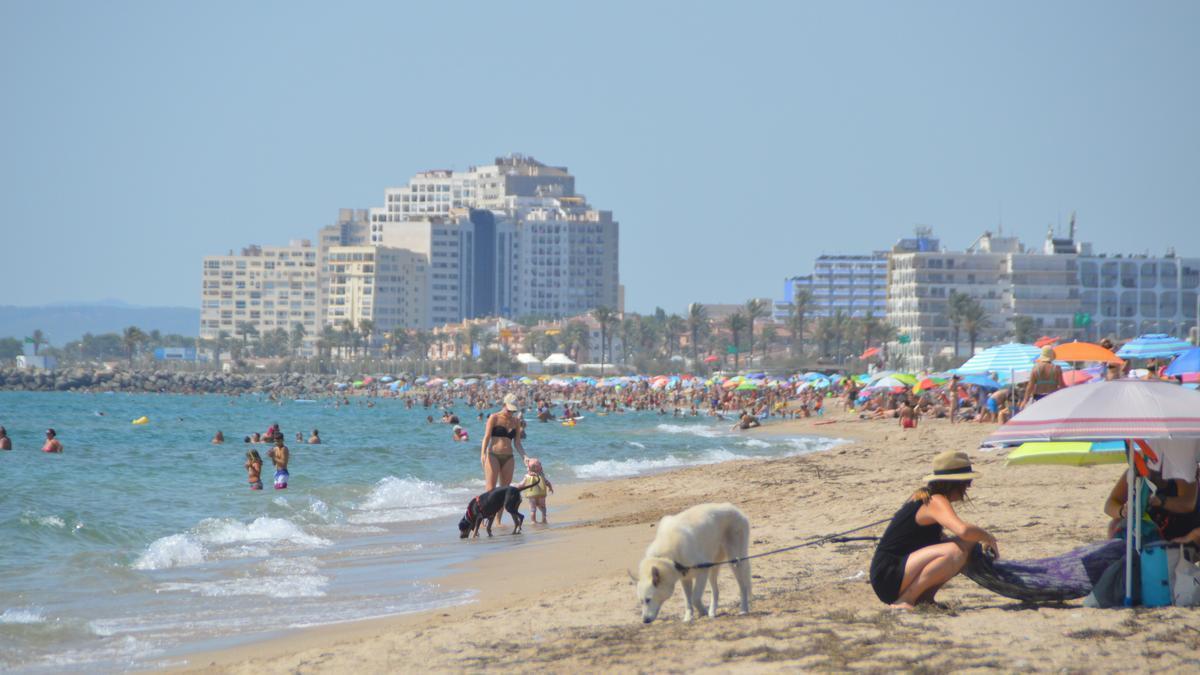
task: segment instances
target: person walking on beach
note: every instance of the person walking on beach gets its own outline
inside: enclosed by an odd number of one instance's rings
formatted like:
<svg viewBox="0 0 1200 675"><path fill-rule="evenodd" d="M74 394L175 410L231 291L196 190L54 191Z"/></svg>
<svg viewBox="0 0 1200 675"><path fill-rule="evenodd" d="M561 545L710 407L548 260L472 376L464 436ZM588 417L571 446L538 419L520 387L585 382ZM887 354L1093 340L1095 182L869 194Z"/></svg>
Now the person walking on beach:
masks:
<svg viewBox="0 0 1200 675"><path fill-rule="evenodd" d="M288 464L290 452L284 442L282 434L274 435L275 445L268 453L268 457L272 460L276 469L274 477L274 488L278 490L287 488L290 475L288 469Z"/></svg>
<svg viewBox="0 0 1200 675"><path fill-rule="evenodd" d="M526 462L527 472L519 487L532 486L526 492L526 496L529 500L531 515L534 523L538 523L537 512L540 507L542 514L542 523L547 524L546 500L547 492L554 493L553 486L545 475L541 462L536 458L528 458Z"/></svg>
<svg viewBox="0 0 1200 675"><path fill-rule="evenodd" d="M515 416L519 409L516 396L510 393L505 395L501 410L489 416L485 426L481 450L481 463L483 467L486 487L484 491L489 491L499 486L511 486L514 469L514 449L521 455L523 460L528 459L522 444L520 420Z"/></svg>
<svg viewBox="0 0 1200 675"><path fill-rule="evenodd" d="M0 451L7 451L12 450L12 445L10 437L8 437L6 430L3 426L0 426Z"/></svg>
<svg viewBox="0 0 1200 675"><path fill-rule="evenodd" d="M63 453L63 446L56 436L56 432L52 427L46 431L46 441L41 450L46 453Z"/></svg>
<svg viewBox="0 0 1200 675"><path fill-rule="evenodd" d="M896 609L912 609L916 604L933 603L938 590L962 570L975 543L981 543L988 552L998 559L999 553L996 539L984 529L961 520L954 510L953 503L962 501L974 478L981 476L973 471L968 456L964 452L946 451L936 456L933 462L933 473L925 477L926 485L915 492L896 513L878 543L870 568L870 579L873 589L880 600ZM947 540L942 539L943 527L955 536Z"/></svg>
<svg viewBox="0 0 1200 675"><path fill-rule="evenodd" d="M1053 363L1055 353L1052 347L1046 346L1042 350L1030 374L1024 398L1021 405L1022 409L1026 408L1031 402L1035 402L1060 389L1066 388L1061 367Z"/></svg>
<svg viewBox="0 0 1200 675"><path fill-rule="evenodd" d="M248 475L248 480L251 490L263 490L263 485L261 479L261 473L263 461L257 450L249 450L246 454L246 460L245 465Z"/></svg>

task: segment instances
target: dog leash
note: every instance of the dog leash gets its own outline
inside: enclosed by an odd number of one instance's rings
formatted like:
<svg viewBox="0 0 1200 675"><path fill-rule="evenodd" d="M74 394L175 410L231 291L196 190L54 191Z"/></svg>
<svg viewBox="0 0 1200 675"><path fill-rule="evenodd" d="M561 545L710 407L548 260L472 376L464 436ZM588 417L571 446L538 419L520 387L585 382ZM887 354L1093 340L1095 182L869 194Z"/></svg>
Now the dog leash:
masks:
<svg viewBox="0 0 1200 675"><path fill-rule="evenodd" d="M876 540L878 537L869 536L853 537L844 536L889 522L893 519L889 517L849 530L829 535L821 536L813 540L799 544L778 549L723 561L702 563L690 566L685 566L676 561L672 561L676 569L683 575L692 569L705 569L724 564L734 564L751 559L772 555L811 546L821 545L827 543L836 543L854 541Z"/></svg>

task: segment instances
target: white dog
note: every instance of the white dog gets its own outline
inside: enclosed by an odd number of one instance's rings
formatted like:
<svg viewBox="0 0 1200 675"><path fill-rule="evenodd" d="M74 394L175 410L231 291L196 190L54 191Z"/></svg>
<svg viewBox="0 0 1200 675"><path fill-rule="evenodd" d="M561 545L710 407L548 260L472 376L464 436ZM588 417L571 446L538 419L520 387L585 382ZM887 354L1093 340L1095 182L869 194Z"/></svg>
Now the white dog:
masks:
<svg viewBox="0 0 1200 675"><path fill-rule="evenodd" d="M695 566L702 563L726 561L747 556L750 537L750 526L747 518L735 505L727 504L699 504L676 515L663 517L657 527L657 533L639 566L637 593L644 624L655 620L663 604L673 593L677 581L682 581L685 606L683 621L692 621L694 611L705 612L701 602L706 582L711 584L711 603L708 608L708 616L715 617L718 603L718 571L724 564L698 570ZM751 574L749 562L744 560L732 565L741 593L740 613L748 613L751 588Z"/></svg>

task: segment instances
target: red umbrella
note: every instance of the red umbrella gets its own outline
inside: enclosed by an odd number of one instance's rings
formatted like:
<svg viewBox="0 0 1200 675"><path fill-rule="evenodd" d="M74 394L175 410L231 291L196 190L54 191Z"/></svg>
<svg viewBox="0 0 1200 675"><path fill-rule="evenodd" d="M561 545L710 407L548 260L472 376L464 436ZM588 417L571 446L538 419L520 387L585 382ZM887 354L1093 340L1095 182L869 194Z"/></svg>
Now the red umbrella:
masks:
<svg viewBox="0 0 1200 675"><path fill-rule="evenodd" d="M704 358L704 362L708 363L712 363L720 360L720 357L714 355L710 355Z"/></svg>
<svg viewBox="0 0 1200 675"><path fill-rule="evenodd" d="M879 354L881 350L877 347L873 347L864 351L859 358L865 360L873 357Z"/></svg>
<svg viewBox="0 0 1200 675"><path fill-rule="evenodd" d="M1041 348L1058 342L1062 339L1059 337L1055 337L1043 336L1033 343L1035 347Z"/></svg>
<svg viewBox="0 0 1200 675"><path fill-rule="evenodd" d="M1090 373L1084 370L1074 370L1070 371L1066 371L1062 373L1064 382L1069 386L1085 383L1093 379L1094 376Z"/></svg>

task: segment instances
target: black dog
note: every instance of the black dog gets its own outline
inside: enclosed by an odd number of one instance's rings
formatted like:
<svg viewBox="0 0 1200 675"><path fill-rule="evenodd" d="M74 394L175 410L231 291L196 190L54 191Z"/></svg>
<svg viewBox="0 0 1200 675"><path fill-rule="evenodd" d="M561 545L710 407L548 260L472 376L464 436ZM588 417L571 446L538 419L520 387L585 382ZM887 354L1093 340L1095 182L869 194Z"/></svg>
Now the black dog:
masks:
<svg viewBox="0 0 1200 675"><path fill-rule="evenodd" d="M480 526L486 521L488 536L492 536L493 519L503 510L512 515L515 525L512 535L520 532L524 517L518 510L522 500L520 492L534 486L529 485L519 488L510 486L498 487L475 498L469 503L466 512L459 524L460 538L467 538L472 531L477 538Z"/></svg>

